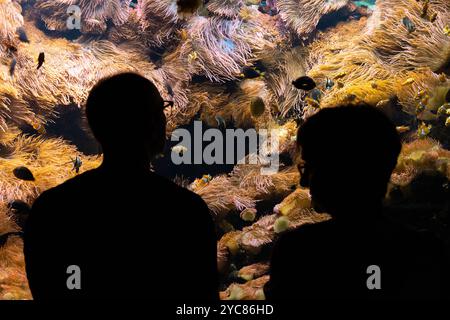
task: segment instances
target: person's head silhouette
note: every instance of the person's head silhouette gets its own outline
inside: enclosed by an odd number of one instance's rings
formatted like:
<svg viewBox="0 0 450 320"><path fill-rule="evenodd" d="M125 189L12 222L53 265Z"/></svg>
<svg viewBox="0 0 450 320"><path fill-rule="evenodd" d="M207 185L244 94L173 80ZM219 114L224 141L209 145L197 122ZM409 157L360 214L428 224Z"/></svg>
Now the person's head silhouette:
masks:
<svg viewBox="0 0 450 320"><path fill-rule="evenodd" d="M91 90L86 106L86 114L89 124L94 135L101 145L104 153L105 163L116 165L125 162L147 166L152 158L163 151L165 143L166 131L166 119L164 113L165 102L162 98L155 85L147 79L135 73L122 73L102 80Z"/></svg>
<svg viewBox="0 0 450 320"><path fill-rule="evenodd" d="M396 165L401 148L401 142L395 127L387 117L379 110L366 106L344 106L340 107L323 109L308 119L299 129L297 139L302 158L299 165L301 176L300 185L310 188L314 208L320 212L326 212L335 217L349 217L357 213L363 216L365 211L378 210L385 195L391 174Z"/></svg>

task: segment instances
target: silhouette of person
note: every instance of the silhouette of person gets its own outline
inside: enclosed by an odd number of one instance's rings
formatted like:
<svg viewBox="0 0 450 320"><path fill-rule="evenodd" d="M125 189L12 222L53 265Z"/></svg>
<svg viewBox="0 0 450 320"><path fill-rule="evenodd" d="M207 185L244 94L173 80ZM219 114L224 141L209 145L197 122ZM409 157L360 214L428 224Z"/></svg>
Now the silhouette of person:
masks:
<svg viewBox="0 0 450 320"><path fill-rule="evenodd" d="M413 232L387 218L382 207L391 174L396 165L401 148L401 143L395 127L382 112L367 106L344 106L336 108L323 109L309 118L299 130L297 140L302 158L298 165L301 176L300 185L309 188L314 209L318 212L330 214L331 219L317 224L305 225L296 230L283 234L276 243L272 253L270 279L265 288L266 298L274 300L297 299L386 299L437 298L446 297L448 288L448 265L442 245L427 234Z"/></svg>
<svg viewBox="0 0 450 320"><path fill-rule="evenodd" d="M163 111L165 104L154 84L140 75L125 72L100 81L92 90L87 101L86 110L87 119L94 135L102 146L104 157L102 165L97 169L86 172L44 193L35 201L25 230L24 247L27 275L34 299L154 299L206 301L218 300L218 284L215 228L207 206L199 196L150 171L150 159L163 151L166 135L166 119Z"/></svg>

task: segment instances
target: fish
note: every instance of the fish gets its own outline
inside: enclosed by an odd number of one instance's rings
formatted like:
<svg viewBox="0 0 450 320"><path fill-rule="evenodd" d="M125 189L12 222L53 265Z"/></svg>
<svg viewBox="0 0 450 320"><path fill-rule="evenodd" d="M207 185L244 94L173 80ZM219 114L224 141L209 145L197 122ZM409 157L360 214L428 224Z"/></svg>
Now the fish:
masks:
<svg viewBox="0 0 450 320"><path fill-rule="evenodd" d="M35 181L34 175L33 174L27 167L22 166L15 168L13 171L14 176L19 179L21 180L28 181Z"/></svg>
<svg viewBox="0 0 450 320"><path fill-rule="evenodd" d="M435 21L437 17L437 12L434 12L430 15L429 20L431 22L435 22Z"/></svg>
<svg viewBox="0 0 450 320"><path fill-rule="evenodd" d="M308 93L308 95L309 97L314 100L318 102L320 102L321 99L323 95L322 91L317 88L316 88L312 90Z"/></svg>
<svg viewBox="0 0 450 320"><path fill-rule="evenodd" d="M414 23L407 17L405 16L402 20L403 25L405 26L409 33L410 33L414 32L416 28Z"/></svg>
<svg viewBox="0 0 450 320"><path fill-rule="evenodd" d="M334 83L331 79L327 78L326 79L325 84L325 88L328 90L332 89L332 88L334 85Z"/></svg>
<svg viewBox="0 0 450 320"><path fill-rule="evenodd" d="M11 212L12 214L12 218L17 225L22 229L24 228L27 220L31 211L31 207L25 202L20 200L15 200L13 201L8 203L8 208Z"/></svg>
<svg viewBox="0 0 450 320"><path fill-rule="evenodd" d="M397 132L401 134L402 133L408 132L410 129L410 127L408 126L397 126L396 128Z"/></svg>
<svg viewBox="0 0 450 320"><path fill-rule="evenodd" d="M264 76L265 74L265 73L260 71L255 67L245 67L242 72L243 77L250 79L258 78Z"/></svg>
<svg viewBox="0 0 450 320"><path fill-rule="evenodd" d="M446 107L446 104L445 104L441 106L440 106L437 111L438 116L447 115L447 111L449 107L450 109L450 105Z"/></svg>
<svg viewBox="0 0 450 320"><path fill-rule="evenodd" d="M443 29L443 33L448 36L450 36L450 26L448 25L446 25Z"/></svg>
<svg viewBox="0 0 450 320"><path fill-rule="evenodd" d="M390 102L390 99L387 99L379 101L376 105L376 108L383 108L387 106Z"/></svg>
<svg viewBox="0 0 450 320"><path fill-rule="evenodd" d="M26 32L24 28L22 27L20 27L16 29L18 37L21 42L28 43L30 42Z"/></svg>
<svg viewBox="0 0 450 320"><path fill-rule="evenodd" d="M39 133L39 134L44 135L46 134L46 130L44 125L38 121L37 120L33 120L30 124L33 128L35 130Z"/></svg>
<svg viewBox="0 0 450 320"><path fill-rule="evenodd" d="M432 127L432 125L426 125L423 121L419 126L417 132L418 137L421 139L425 138L426 137L430 134Z"/></svg>
<svg viewBox="0 0 450 320"><path fill-rule="evenodd" d="M204 175L202 176L204 177L195 179L191 186L191 187L193 190L197 190L202 188L208 185L212 180L212 176L208 174Z"/></svg>
<svg viewBox="0 0 450 320"><path fill-rule="evenodd" d="M423 112L424 110L425 112L426 106L420 102L417 106L416 109L416 114L419 114Z"/></svg>
<svg viewBox="0 0 450 320"><path fill-rule="evenodd" d="M37 70L39 70L43 65L45 61L45 53L43 52L42 51L39 55L38 59L38 63Z"/></svg>
<svg viewBox="0 0 450 320"><path fill-rule="evenodd" d="M14 75L17 64L17 60L14 58L13 58L10 64L9 73L12 78Z"/></svg>
<svg viewBox="0 0 450 320"><path fill-rule="evenodd" d="M7 208L16 212L29 212L31 209L29 205L25 202L20 200L16 200L9 202L7 206Z"/></svg>
<svg viewBox="0 0 450 320"><path fill-rule="evenodd" d="M405 86L413 83L414 81L415 83L415 79L413 78L409 78L405 80L402 84L402 86Z"/></svg>
<svg viewBox="0 0 450 320"><path fill-rule="evenodd" d="M76 156L75 159L72 159L73 168L73 172L74 171L78 174L80 171L80 169L83 163L80 157L78 156Z"/></svg>
<svg viewBox="0 0 450 320"><path fill-rule="evenodd" d="M425 0L422 6L422 8L421 17L424 18L426 17L428 12L429 6L429 0Z"/></svg>
<svg viewBox="0 0 450 320"><path fill-rule="evenodd" d="M188 56L188 62L191 63L196 60L197 60L198 56L198 53L196 51L192 51Z"/></svg>
<svg viewBox="0 0 450 320"><path fill-rule="evenodd" d="M307 97L306 96L305 101L307 104L315 108L320 108L320 103L315 100L311 98Z"/></svg>
<svg viewBox="0 0 450 320"><path fill-rule="evenodd" d="M216 114L215 119L217 123L217 126L220 128L226 128L226 122L222 116L218 115L217 116Z"/></svg>
<svg viewBox="0 0 450 320"><path fill-rule="evenodd" d="M0 235L0 248L4 247L9 239L10 237L15 236L23 237L23 232L10 232Z"/></svg>
<svg viewBox="0 0 450 320"><path fill-rule="evenodd" d="M259 117L263 115L265 111L265 104L264 100L260 97L256 97L252 99L250 105L250 110L253 117Z"/></svg>
<svg viewBox="0 0 450 320"><path fill-rule="evenodd" d="M168 93L171 97L174 97L174 92L172 86L170 84L166 83L166 85L165 83L166 89Z"/></svg>
<svg viewBox="0 0 450 320"><path fill-rule="evenodd" d="M316 85L315 81L311 78L307 76L302 76L293 81L292 84L298 89L304 90L305 91L309 91L315 88L316 86Z"/></svg>
<svg viewBox="0 0 450 320"><path fill-rule="evenodd" d="M175 145L177 146L172 147L171 151L181 156L183 156L184 153L188 151L188 148L184 146L180 145Z"/></svg>
<svg viewBox="0 0 450 320"><path fill-rule="evenodd" d="M182 29L178 31L179 34L182 41L186 41L188 38L188 33L186 29Z"/></svg>

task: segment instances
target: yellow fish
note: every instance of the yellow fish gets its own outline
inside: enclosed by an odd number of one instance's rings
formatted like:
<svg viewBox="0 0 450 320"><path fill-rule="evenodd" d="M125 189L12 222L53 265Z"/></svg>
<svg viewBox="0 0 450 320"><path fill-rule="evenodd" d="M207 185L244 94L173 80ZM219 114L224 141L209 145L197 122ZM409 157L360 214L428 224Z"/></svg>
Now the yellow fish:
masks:
<svg viewBox="0 0 450 320"><path fill-rule="evenodd" d="M188 56L188 62L191 63L196 60L197 60L198 56L198 53L195 51L191 52Z"/></svg>
<svg viewBox="0 0 450 320"><path fill-rule="evenodd" d="M411 84L416 81L415 80L414 78L409 78L405 80L402 84L403 86Z"/></svg>
<svg viewBox="0 0 450 320"><path fill-rule="evenodd" d="M450 29L449 25L446 25L443 29L444 34L448 36L450 36Z"/></svg>
<svg viewBox="0 0 450 320"><path fill-rule="evenodd" d="M37 121L33 121L30 123L34 130L36 130L40 135L44 135L46 134L46 130L44 126L45 125L43 125Z"/></svg>
<svg viewBox="0 0 450 320"><path fill-rule="evenodd" d="M408 126L397 126L396 129L398 133L404 133L409 131L410 129L410 127Z"/></svg>

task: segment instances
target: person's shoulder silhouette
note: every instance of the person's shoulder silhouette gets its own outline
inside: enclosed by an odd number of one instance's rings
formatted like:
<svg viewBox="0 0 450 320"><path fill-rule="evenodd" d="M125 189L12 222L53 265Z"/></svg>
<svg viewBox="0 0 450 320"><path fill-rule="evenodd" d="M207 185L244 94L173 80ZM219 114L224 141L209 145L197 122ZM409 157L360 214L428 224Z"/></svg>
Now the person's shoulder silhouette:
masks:
<svg viewBox="0 0 450 320"><path fill-rule="evenodd" d="M163 110L165 103L154 85L148 80L136 74L127 73L113 76L102 81L93 88L86 104L86 115L93 133L102 146L104 159L102 165L97 169L86 172L44 193L35 201L25 231L24 247L27 275L34 299L138 298L206 300L218 300L218 280L216 262L216 241L215 228L207 206L199 196L150 171L150 160L164 149L166 121Z"/></svg>
<svg viewBox="0 0 450 320"><path fill-rule="evenodd" d="M309 188L314 209L320 213L327 213L332 217L328 221L304 226L281 236L273 250L269 283L264 288L269 299L337 298L374 299L419 298L442 297L447 281L448 266L441 243L424 234L417 234L392 222L383 215L382 202L387 190L388 183L401 149L401 143L395 127L382 112L368 106L344 106L322 110L308 119L299 130L297 140L301 156L298 166L301 176L300 185Z"/></svg>

